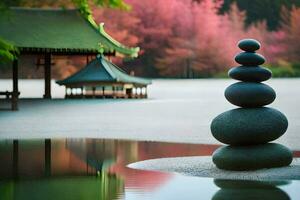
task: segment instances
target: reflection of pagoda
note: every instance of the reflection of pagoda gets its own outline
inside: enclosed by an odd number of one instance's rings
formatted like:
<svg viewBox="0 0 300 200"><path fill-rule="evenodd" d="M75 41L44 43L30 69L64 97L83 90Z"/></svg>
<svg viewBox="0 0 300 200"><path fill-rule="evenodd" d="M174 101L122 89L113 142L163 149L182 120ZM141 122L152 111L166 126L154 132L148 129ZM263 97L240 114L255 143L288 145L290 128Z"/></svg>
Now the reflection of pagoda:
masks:
<svg viewBox="0 0 300 200"><path fill-rule="evenodd" d="M1 162L0 171L0 181L2 181L0 188L0 199L48 199L63 200L71 198L75 199L115 199L119 194L124 192L124 184L122 179L117 175L103 171L99 172L97 166L93 166L93 163L103 163L106 161L100 158L97 162L86 162L87 155L84 157L79 157L67 148L67 140L62 140L52 141L48 139L44 141L39 140L33 141L17 141L19 140L0 142L0 158ZM83 143L80 145L84 148L85 144ZM82 151L81 156L85 151Z"/></svg>
<svg viewBox="0 0 300 200"><path fill-rule="evenodd" d="M101 139L94 140L92 139L68 139L66 140L56 140L16 141L18 140L10 141L0 142L0 160L2 164L0 167L0 180L4 180L8 185L8 181L20 179L19 184L25 184L27 179L33 179L35 183L39 183L45 186L51 184L46 187L51 189L52 184L61 187L66 183L66 187L73 188L77 192L81 192L80 188L76 188L80 181L84 184L90 185L97 184L105 190L100 195L107 195L106 199L111 199L110 197L124 192L124 188L143 188L149 190L154 190L160 187L170 179L172 175L164 173L159 173L144 171L138 171L125 167L130 162L134 162L140 159L140 154L147 158L144 152L148 152L146 144L140 146L138 142L128 141L105 140ZM14 185L15 189L23 185ZM46 191L45 187L40 191ZM26 189L31 191L30 187ZM74 181L75 185L71 184ZM84 195L84 190L81 194Z"/></svg>
<svg viewBox="0 0 300 200"><path fill-rule="evenodd" d="M178 156L207 155L214 151L217 147L216 145L204 145L182 144L147 142L101 139L82 139L52 140L23 141L16 140L0 142L0 180L4 183L0 188L0 199L3 197L1 191L5 190L10 191L15 190L15 194L27 196L21 192L35 193L34 188L42 192L36 193L38 199L44 193L51 194L49 198L55 197L58 200L62 198L66 198L67 192L73 195L71 191L73 190L74 195L82 196L86 199L100 196L104 199L113 199L117 195L124 194L125 189L137 188L144 191L155 191L172 180L172 174L158 172L144 171L131 169L126 167L127 164L141 160L169 156ZM90 194L85 193L90 187ZM62 193L61 197L55 195ZM60 188L66 188L62 192ZM81 182L84 186L80 188ZM20 188L24 189L22 192Z"/></svg>

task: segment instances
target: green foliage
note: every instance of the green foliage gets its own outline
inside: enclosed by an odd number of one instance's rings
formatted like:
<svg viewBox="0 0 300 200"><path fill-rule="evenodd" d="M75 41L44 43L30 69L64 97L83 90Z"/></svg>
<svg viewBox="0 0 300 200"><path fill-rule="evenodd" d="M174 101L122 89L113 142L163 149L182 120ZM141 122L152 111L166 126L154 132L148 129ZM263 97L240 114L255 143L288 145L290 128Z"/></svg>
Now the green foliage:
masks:
<svg viewBox="0 0 300 200"><path fill-rule="evenodd" d="M6 8L5 9L8 7L13 6L19 6L23 0L1 0L0 5L0 9Z"/></svg>
<svg viewBox="0 0 300 200"><path fill-rule="evenodd" d="M123 1L125 0L42 0L44 1L38 0L1 0L0 3L0 10L4 10L3 9L11 6L40 7L46 6L51 7L56 7L58 6L67 7L73 4L86 14L91 14L91 11L89 7L89 4L94 4L99 6L106 7L123 9L127 10L131 7Z"/></svg>
<svg viewBox="0 0 300 200"><path fill-rule="evenodd" d="M88 18L92 13L92 12L89 6L88 1L89 0L72 0L72 1L75 5L80 11L82 15L86 18Z"/></svg>
<svg viewBox="0 0 300 200"><path fill-rule="evenodd" d="M107 6L113 8L118 8L126 10L130 9L130 6L123 1L125 0L94 0L95 4L101 6L105 7Z"/></svg>
<svg viewBox="0 0 300 200"><path fill-rule="evenodd" d="M272 76L275 77L300 77L300 64L298 63L294 64L290 64L286 66L270 66L269 68L272 72Z"/></svg>
<svg viewBox="0 0 300 200"><path fill-rule="evenodd" d="M228 75L227 71L223 71L225 72L220 72L213 75L213 78L229 78Z"/></svg>
<svg viewBox="0 0 300 200"><path fill-rule="evenodd" d="M276 66L276 67L269 68L272 72L272 76L275 77L294 77L295 75L295 73L293 69L291 68L284 67L280 67Z"/></svg>
<svg viewBox="0 0 300 200"><path fill-rule="evenodd" d="M294 69L299 70L300 70L300 62L298 63L293 63L292 66Z"/></svg>
<svg viewBox="0 0 300 200"><path fill-rule="evenodd" d="M0 63L2 63L12 61L17 58L18 50L18 49L8 42L0 38Z"/></svg>
<svg viewBox="0 0 300 200"><path fill-rule="evenodd" d="M92 11L90 8L89 2L92 0L72 0L73 4L79 9L81 13L95 28L99 28L92 15ZM118 8L122 9L127 10L130 8L123 0L93 0L93 3L99 6L105 7Z"/></svg>

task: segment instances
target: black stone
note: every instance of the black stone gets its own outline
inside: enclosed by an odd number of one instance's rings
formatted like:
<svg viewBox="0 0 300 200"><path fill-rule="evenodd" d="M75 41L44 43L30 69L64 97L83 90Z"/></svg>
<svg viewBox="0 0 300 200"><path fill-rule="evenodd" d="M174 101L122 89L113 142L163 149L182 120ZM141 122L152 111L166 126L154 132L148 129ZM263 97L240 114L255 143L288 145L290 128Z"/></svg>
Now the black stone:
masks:
<svg viewBox="0 0 300 200"><path fill-rule="evenodd" d="M219 141L226 144L237 145L241 145L262 144L276 139L283 135L287 129L288 125L287 118L279 111L275 109L266 107L260 108L240 108L227 111L221 114L214 118L211 124L211 131L213 136Z"/></svg>
<svg viewBox="0 0 300 200"><path fill-rule="evenodd" d="M243 50L247 52L254 52L259 49L260 49L260 45L261 46L259 42L257 40L251 39L242 39L244 40L240 40L238 44L238 47Z"/></svg>
<svg viewBox="0 0 300 200"><path fill-rule="evenodd" d="M275 188L265 189L254 188L246 189L222 189L215 193L213 197L212 196L212 200L290 200L290 197L282 190L278 188L274 187Z"/></svg>
<svg viewBox="0 0 300 200"><path fill-rule="evenodd" d="M283 191L276 187L290 184L292 181L280 180L276 181L272 180L268 181L236 180L216 179L214 178L214 182L217 187L221 188L213 197L212 199L218 199L222 200L226 199L231 200L235 199L242 200L240 199L251 200L269 200L267 199L274 200L290 200L289 196Z"/></svg>
<svg viewBox="0 0 300 200"><path fill-rule="evenodd" d="M269 189L274 188L278 186L282 186L291 184L291 181L289 180L266 180L262 181L250 180L238 180L220 179L214 179L214 184L218 187L224 189L256 189Z"/></svg>
<svg viewBox="0 0 300 200"><path fill-rule="evenodd" d="M256 66L252 67L246 66L238 66L240 67L235 67L229 70L228 75L232 78L238 80L249 82L260 82L268 80L272 76L272 72L268 69L264 67Z"/></svg>
<svg viewBox="0 0 300 200"><path fill-rule="evenodd" d="M242 107L259 107L270 104L271 103L275 100L276 96L276 94L274 90L269 86L265 84L261 83L249 82L238 82L233 84L226 88L225 92L225 96L228 101L233 104Z"/></svg>
<svg viewBox="0 0 300 200"><path fill-rule="evenodd" d="M293 156L291 151L289 149L282 145L274 143L270 143L266 144L246 146L227 146L218 148L213 154L213 161L218 168L226 170L234 170L241 171L250 170L254 170L266 168L270 168L288 166L292 161Z"/></svg>
<svg viewBox="0 0 300 200"><path fill-rule="evenodd" d="M235 61L240 64L246 66L252 66L261 65L265 62L265 58L261 55L257 53L245 52L241 52L235 56Z"/></svg>

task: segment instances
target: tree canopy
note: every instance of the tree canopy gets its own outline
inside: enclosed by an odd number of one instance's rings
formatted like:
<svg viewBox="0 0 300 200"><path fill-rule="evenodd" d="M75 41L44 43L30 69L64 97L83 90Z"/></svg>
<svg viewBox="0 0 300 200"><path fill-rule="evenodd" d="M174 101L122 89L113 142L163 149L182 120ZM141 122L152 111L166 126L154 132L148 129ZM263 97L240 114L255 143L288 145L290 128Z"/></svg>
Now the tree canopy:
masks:
<svg viewBox="0 0 300 200"><path fill-rule="evenodd" d="M224 2L220 10L221 13L227 12L231 9L230 8L233 3L236 3L239 9L246 12L246 17L245 21L246 25L248 25L259 22L265 20L269 29L270 30L274 30L278 28L280 24L281 18L281 10L283 6L290 10L293 6L299 7L300 5L300 0L224 0Z"/></svg>

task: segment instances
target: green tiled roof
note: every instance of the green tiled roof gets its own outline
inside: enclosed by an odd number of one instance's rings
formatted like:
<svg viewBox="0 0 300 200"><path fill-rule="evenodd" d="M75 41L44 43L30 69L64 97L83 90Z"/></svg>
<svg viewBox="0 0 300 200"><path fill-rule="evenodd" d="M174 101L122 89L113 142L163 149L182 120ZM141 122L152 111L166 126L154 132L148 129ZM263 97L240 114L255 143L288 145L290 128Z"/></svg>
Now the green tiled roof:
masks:
<svg viewBox="0 0 300 200"><path fill-rule="evenodd" d="M82 69L76 73L65 79L57 82L60 85L78 85L82 84L83 85L86 83L108 82L110 83L114 82L129 83L142 85L146 85L151 84L151 81L147 79L133 76L129 75L117 66L110 62L103 56L99 56L94 60L92 61L86 66Z"/></svg>
<svg viewBox="0 0 300 200"><path fill-rule="evenodd" d="M48 9L26 8L11 8L9 12L5 15L0 14L0 38L10 42L21 50L27 48L46 49L50 51L68 50L71 51L86 51L99 52L100 46L104 47L105 52L116 52L125 56L133 57L137 57L139 51L139 47L133 48L126 47L112 38L104 31L103 24L97 25L95 23L92 19L85 19L77 9L69 10L71 9Z"/></svg>

